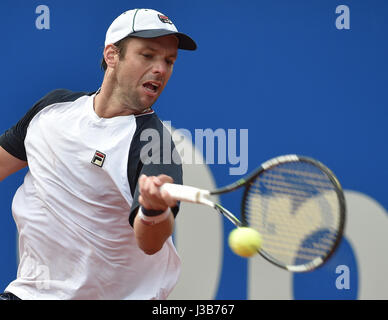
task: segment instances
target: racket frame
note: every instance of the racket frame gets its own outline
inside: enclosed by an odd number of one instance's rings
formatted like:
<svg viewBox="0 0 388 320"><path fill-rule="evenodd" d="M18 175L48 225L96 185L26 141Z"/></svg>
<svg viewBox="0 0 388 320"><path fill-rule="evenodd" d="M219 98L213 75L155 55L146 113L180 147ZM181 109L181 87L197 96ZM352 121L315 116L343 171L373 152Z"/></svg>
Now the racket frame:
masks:
<svg viewBox="0 0 388 320"><path fill-rule="evenodd" d="M333 185L338 198L340 215L339 220L339 225L336 239L329 253L323 257L318 257L308 263L300 265L287 265L279 261L272 257L263 250L258 250L258 253L265 259L271 263L283 269L293 272L301 272L312 271L325 263L330 258L337 248L342 238L345 226L346 214L346 203L342 187L333 172L320 162L314 159L309 157L291 154L276 157L265 162L250 174L245 177L240 179L233 183L218 189L211 191L188 186L169 184L164 184L161 188L167 190L172 196L184 201L206 205L213 208L233 223L236 227L249 226L245 213L245 205L247 196L250 188L259 175L280 164L295 162L306 162L315 166L325 173ZM222 194L230 192L245 186L241 203L241 221L228 210L219 204L210 200L209 196Z"/></svg>
<svg viewBox="0 0 388 320"><path fill-rule="evenodd" d="M267 253L263 250L258 251L261 256L273 264L283 269L293 272L304 272L311 271L322 265L331 257L338 247L341 241L344 232L346 216L346 203L342 187L339 181L332 171L319 161L309 157L296 155L286 155L284 156L280 156L269 160L264 163L258 168L248 177L243 185L245 186L241 204L241 223L246 226L249 226L245 213L246 199L248 195L250 188L255 180L263 173L272 168L280 164L294 162L304 162L309 163L315 166L325 173L333 185L337 196L340 214L339 221L339 225L336 239L329 252L325 257L318 257L308 263L300 265L289 265L282 263ZM232 186L227 186L225 189Z"/></svg>

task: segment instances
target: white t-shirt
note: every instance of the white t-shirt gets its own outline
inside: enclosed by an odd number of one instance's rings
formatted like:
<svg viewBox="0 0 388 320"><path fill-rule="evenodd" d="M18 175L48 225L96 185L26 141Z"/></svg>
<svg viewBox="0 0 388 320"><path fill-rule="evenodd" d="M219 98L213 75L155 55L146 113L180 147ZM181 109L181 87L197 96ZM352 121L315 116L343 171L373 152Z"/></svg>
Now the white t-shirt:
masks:
<svg viewBox="0 0 388 320"><path fill-rule="evenodd" d="M153 255L147 255L137 246L132 225L139 205L137 201L138 196L137 181L140 174L153 175L164 173L172 176L175 183L182 183L182 168L173 162L144 164L140 159L141 149L148 143L140 134L146 129L157 130L161 135L169 133L153 111L136 116L121 116L107 119L98 117L93 107L95 93L76 93L66 90L55 90L38 102L19 122L0 137L0 144L5 150L19 159L28 161L29 170L22 184L15 194L12 206L13 215L19 232L19 248L20 262L16 279L5 289L22 299L165 299L176 284L180 270L180 260L170 236L159 252ZM152 155L163 158L163 147ZM179 208L172 208L175 217Z"/></svg>

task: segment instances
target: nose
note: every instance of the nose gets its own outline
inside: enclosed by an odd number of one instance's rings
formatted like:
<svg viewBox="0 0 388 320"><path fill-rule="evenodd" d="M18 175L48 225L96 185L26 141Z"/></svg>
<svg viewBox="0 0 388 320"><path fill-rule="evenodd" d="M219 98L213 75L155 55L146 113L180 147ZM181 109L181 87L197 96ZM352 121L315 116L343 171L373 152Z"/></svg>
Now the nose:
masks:
<svg viewBox="0 0 388 320"><path fill-rule="evenodd" d="M153 68L153 72L154 74L158 74L164 77L167 73L168 69L168 66L166 62L161 60L157 60L154 65Z"/></svg>

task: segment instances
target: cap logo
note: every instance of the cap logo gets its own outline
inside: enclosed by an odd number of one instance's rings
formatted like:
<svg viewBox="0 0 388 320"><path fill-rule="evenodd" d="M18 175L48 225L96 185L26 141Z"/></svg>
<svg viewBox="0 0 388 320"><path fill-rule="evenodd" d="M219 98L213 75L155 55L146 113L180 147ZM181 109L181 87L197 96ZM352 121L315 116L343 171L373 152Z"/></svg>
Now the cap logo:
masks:
<svg viewBox="0 0 388 320"><path fill-rule="evenodd" d="M91 163L99 167L102 167L104 163L106 156L105 154L99 151L96 151L92 160Z"/></svg>
<svg viewBox="0 0 388 320"><path fill-rule="evenodd" d="M161 22L164 23L173 24L171 20L166 16L164 15L158 14L158 16Z"/></svg>

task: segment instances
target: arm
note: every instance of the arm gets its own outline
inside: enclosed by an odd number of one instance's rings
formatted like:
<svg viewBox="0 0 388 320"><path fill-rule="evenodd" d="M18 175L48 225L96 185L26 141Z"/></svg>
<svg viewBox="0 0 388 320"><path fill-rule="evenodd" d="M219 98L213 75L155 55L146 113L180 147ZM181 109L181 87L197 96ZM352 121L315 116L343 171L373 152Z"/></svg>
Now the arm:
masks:
<svg viewBox="0 0 388 320"><path fill-rule="evenodd" d="M27 162L19 159L15 157L10 154L0 146L0 181L4 180L5 178L14 173L22 169L27 166Z"/></svg>
<svg viewBox="0 0 388 320"><path fill-rule="evenodd" d="M137 213L134 223L134 228L137 244L146 254L152 255L160 250L167 239L172 235L174 227L174 216L170 213L166 219L158 223L152 225L145 223ZM151 210L159 210L166 211L169 207L173 207L176 205L176 201L170 197L166 192L162 193L159 191L159 187L166 182L173 182L172 178L166 175L152 176L148 177L143 174L139 179L139 185L140 191L139 202L142 207Z"/></svg>

